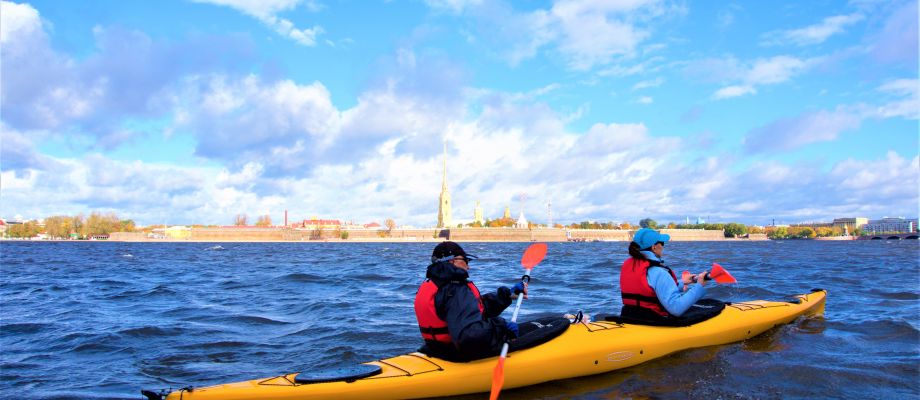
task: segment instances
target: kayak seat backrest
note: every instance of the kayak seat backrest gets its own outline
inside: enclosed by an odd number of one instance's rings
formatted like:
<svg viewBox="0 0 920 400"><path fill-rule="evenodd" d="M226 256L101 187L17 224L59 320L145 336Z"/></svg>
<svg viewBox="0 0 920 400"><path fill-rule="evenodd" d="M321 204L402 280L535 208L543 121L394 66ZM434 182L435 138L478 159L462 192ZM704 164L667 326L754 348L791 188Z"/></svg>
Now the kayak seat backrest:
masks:
<svg viewBox="0 0 920 400"><path fill-rule="evenodd" d="M519 337L509 343L509 352L512 352L537 346L546 342L562 334L572 323L565 317L551 316L521 323L519 325Z"/></svg>
<svg viewBox="0 0 920 400"><path fill-rule="evenodd" d="M701 299L687 310L684 314L679 317L670 316L664 317L658 315L651 312L646 312L638 307L625 307L619 316L609 315L604 315L604 320L620 323L626 323L638 325L684 327L702 322L719 315L728 303L715 299Z"/></svg>
<svg viewBox="0 0 920 400"><path fill-rule="evenodd" d="M341 381L352 382L356 380L380 374L382 371L381 367L376 365L359 364L357 365L320 371L302 372L295 377L295 383L302 384L306 384L332 382Z"/></svg>

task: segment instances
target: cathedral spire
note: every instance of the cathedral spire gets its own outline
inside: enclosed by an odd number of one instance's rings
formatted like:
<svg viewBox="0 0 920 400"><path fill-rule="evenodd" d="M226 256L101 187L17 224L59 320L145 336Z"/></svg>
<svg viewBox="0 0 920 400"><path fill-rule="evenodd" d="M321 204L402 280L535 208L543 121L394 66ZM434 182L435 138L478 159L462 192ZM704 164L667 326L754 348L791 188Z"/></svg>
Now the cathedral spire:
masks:
<svg viewBox="0 0 920 400"><path fill-rule="evenodd" d="M443 164L442 187L439 199L438 222L437 227L442 228L449 228L453 225L451 213L450 195L447 182L447 139L445 135L443 146Z"/></svg>

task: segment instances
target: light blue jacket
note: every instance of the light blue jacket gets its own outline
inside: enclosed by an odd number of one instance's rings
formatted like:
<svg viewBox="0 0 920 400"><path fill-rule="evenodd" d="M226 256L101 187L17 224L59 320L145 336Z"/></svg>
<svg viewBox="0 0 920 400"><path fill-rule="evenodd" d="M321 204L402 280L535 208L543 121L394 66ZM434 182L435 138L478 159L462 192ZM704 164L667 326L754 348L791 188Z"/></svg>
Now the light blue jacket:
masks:
<svg viewBox="0 0 920 400"><path fill-rule="evenodd" d="M699 284L691 284L687 291L683 291L683 283L678 275L678 281L676 286L670 274L663 268L648 268L647 277L649 285L655 292L659 300L667 311L674 316L681 316L695 303L706 294L706 288ZM650 260L658 261L663 263L663 261L650 251L641 251Z"/></svg>

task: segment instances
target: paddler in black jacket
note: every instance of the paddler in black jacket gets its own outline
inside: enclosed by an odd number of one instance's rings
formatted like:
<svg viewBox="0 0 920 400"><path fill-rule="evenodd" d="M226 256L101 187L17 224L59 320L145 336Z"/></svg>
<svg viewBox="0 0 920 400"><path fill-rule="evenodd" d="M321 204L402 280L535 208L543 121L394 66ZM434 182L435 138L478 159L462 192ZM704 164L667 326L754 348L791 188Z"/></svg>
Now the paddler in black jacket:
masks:
<svg viewBox="0 0 920 400"><path fill-rule="evenodd" d="M518 325L506 320L498 316L512 303L512 291L515 295L523 293L527 299L527 285L521 281L511 289L504 286L498 288L496 293L481 295L478 289L468 278L469 260L477 257L467 254L457 243L446 241L435 246L426 275L426 281L419 287L414 304L416 314L425 344L419 351L432 356L453 361L467 361L498 355L505 340L516 338L518 334Z"/></svg>

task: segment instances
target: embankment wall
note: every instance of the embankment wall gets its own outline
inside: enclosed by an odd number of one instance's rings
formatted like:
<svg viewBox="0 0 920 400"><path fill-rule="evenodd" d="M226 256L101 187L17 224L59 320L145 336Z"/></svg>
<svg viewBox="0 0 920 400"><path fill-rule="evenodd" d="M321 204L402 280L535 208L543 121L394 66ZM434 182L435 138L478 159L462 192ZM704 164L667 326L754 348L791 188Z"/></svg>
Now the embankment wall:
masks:
<svg viewBox="0 0 920 400"><path fill-rule="evenodd" d="M532 229L508 228L416 229L394 229L390 231L326 229L318 230L297 230L272 227L266 228L247 227L243 228L192 228L189 239L173 239L179 241L223 242L300 241L322 240L327 241L438 241L448 239L460 242L491 241L500 242L561 242L570 240L587 241L630 241L635 231L623 230L607 230L536 228ZM662 233L670 234L672 241L714 241L725 240L723 231L716 231L681 229L663 229ZM139 232L115 232L110 235L111 241L156 241ZM347 232L347 239L342 239L343 232Z"/></svg>

